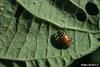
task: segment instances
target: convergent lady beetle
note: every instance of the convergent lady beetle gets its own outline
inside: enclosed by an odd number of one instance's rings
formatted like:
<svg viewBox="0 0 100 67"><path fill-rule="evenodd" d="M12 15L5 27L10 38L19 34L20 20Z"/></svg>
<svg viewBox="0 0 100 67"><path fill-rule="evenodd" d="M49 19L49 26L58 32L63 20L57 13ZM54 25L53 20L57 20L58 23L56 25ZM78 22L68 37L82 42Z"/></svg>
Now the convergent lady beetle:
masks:
<svg viewBox="0 0 100 67"><path fill-rule="evenodd" d="M55 37L56 42L61 45L63 46L70 47L71 46L72 38L67 35L66 34L66 33L62 31L58 31Z"/></svg>

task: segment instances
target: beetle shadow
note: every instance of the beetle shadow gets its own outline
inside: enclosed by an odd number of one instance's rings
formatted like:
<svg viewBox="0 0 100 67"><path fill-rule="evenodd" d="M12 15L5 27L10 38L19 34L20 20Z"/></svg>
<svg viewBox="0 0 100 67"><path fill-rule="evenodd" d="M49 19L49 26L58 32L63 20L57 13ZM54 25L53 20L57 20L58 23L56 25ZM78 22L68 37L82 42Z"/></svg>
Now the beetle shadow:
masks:
<svg viewBox="0 0 100 67"><path fill-rule="evenodd" d="M66 47L66 45L59 44L55 39L55 34L53 34L50 38L50 39L52 46L58 49L67 49L69 47Z"/></svg>

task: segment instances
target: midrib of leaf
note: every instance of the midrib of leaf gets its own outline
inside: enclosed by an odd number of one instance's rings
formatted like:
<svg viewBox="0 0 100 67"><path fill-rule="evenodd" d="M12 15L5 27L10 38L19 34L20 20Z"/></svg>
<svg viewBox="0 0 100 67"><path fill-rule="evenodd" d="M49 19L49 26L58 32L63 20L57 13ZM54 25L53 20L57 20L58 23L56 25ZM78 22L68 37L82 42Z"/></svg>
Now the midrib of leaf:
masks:
<svg viewBox="0 0 100 67"><path fill-rule="evenodd" d="M50 22L50 25L46 25L45 27L45 24L48 24L47 20L45 18L41 20L39 16L37 19L42 21L40 22L36 21L34 18L30 19L28 19L24 18L25 19L20 18L19 20L20 20L18 25L18 29L16 33L15 30L16 30L14 26L15 26L15 22L13 24L13 19L12 21L8 27L7 32L7 36L12 40L8 41L12 43L6 46L10 47L9 48L6 53L6 57L5 55L0 56L0 58L6 59L9 60L9 59L11 60L15 60L22 61L26 62L27 66L28 67L28 66L32 66L36 65L35 61L36 62L38 63L40 67L43 66L43 67L48 65L45 64L48 64L52 66L50 67L55 66L56 67L60 66L62 67L62 64L65 64L67 67L71 62L72 64L72 61L83 56L92 52L98 48L99 46L99 44L95 36L93 36L100 33L100 31L98 31L92 30L94 31L82 29L79 28L79 29L75 27L76 28L72 27L65 27L67 28L58 25L58 26ZM87 44L89 49L87 49L87 50L80 53L77 53L77 51L82 49L84 49L76 46L78 43L76 39L76 44L72 44L72 47L71 47L66 50L59 50L53 47L50 41L50 38L52 34L56 33L57 30L61 28L58 27L65 28L65 32L66 32L71 35L72 38L73 36L73 40L75 36L71 33L75 33L76 30L78 36L79 31L80 32L85 34L87 34L85 35L89 37L89 43L91 44ZM39 48L39 43L37 43L37 46L36 45L36 43L32 43L36 41L36 40L33 40L37 38L38 42L41 42L41 40L40 40L39 40L39 34L43 34L41 35L40 36L42 39L43 35L48 35L46 36L48 37L44 38L45 40L43 40L42 41L47 42L46 47L47 52L46 52L45 56L38 56L37 58L38 53L37 54L35 58L34 54L36 54L36 52L40 52L38 51L42 48L40 47ZM27 28L25 26L25 22L28 22L30 20L31 24L30 29L29 27L29 32L27 32ZM21 43L17 44L15 43L21 42L18 40L22 39L23 41ZM18 50L17 48L21 48L20 49L17 54L16 52ZM39 25L41 29L40 30L38 29ZM45 45L45 43L43 44L44 46L43 45L42 49ZM10 34L14 34L11 36L10 38ZM74 50L78 50L76 51L74 53ZM37 49L35 52L36 47L37 47ZM34 39L33 38L32 40L33 35L34 37ZM80 38L78 37L76 36L76 38ZM84 40L86 39L81 38ZM76 49L74 47L75 45ZM15 66L17 66L16 63ZM83 45L85 46L84 43ZM24 14L26 14L25 12ZM36 17L35 15L34 17ZM15 21L15 17L14 20ZM38 31L38 35L37 33ZM9 36L8 34L9 32ZM79 36L81 36L80 34ZM46 38L47 39L48 39L47 41ZM86 41L87 43L87 40ZM51 51L52 50L54 51Z"/></svg>
<svg viewBox="0 0 100 67"><path fill-rule="evenodd" d="M23 31L23 29L25 29L24 27L22 30L19 29L21 33ZM39 59L39 58L34 58L34 59ZM28 60L32 60L32 59L28 59ZM56 55L54 58L57 57ZM47 57L47 58L50 58L50 57ZM20 59L20 60L23 60L23 59ZM24 59L24 60L27 60L27 59ZM59 58L60 56L58 56ZM26 34L25 37L26 37ZM15 59L18 60L18 59ZM23 24L23 25L25 25ZM24 35L22 34L22 35ZM61 56L61 57L63 57ZM19 27L20 27L20 26ZM16 38L15 38L16 39ZM9 53L8 53L9 54ZM52 58L52 57L51 58ZM40 58L41 59L41 58ZM43 59L43 58L42 59Z"/></svg>
<svg viewBox="0 0 100 67"><path fill-rule="evenodd" d="M82 28L84 24L87 25L84 23L87 23L89 26L89 22L84 22L77 21L75 17L71 17L75 15L74 14L76 11L76 9L73 14L73 15L70 14L65 12L63 9L63 7L61 10L55 6L55 2L53 5L49 3L51 2L48 0L49 1L45 0L47 1L41 1L39 0L35 1L33 0L29 2L30 1L27 2L26 0L25 2L22 0L21 1L17 0L18 2L19 3L27 10L35 16L42 19L43 20L45 20L51 23L52 24L56 25L62 28L68 28L84 31L88 31L93 32L91 31L96 32L99 30L97 28L95 29L94 30L89 27L88 26L85 30L85 26L84 28ZM82 9L75 6L74 7L81 10L82 10ZM90 24L93 26L99 26L96 24L97 25L93 24ZM36 2L34 5L33 2ZM26 4L30 3L29 4L29 5ZM76 23L75 24L75 25L72 24ZM73 9L72 6L71 8ZM92 20L91 22L93 22ZM38 8L40 9L37 9ZM41 13L42 12L44 13ZM78 26L75 26L76 25Z"/></svg>
<svg viewBox="0 0 100 67"><path fill-rule="evenodd" d="M34 58L34 59L39 59L39 58ZM32 59L28 59L28 60L32 60ZM47 58L50 58L50 57L47 57ZM24 60L27 60L27 59L24 59ZM58 57L60 57L59 55ZM51 57L52 59L53 57ZM57 57L57 56L54 56ZM27 44L26 44L27 45ZM23 54L23 53L22 54ZM62 57L62 56L61 56ZM41 59L41 58L40 59ZM43 59L43 58L42 58ZM22 60L23 60L23 59Z"/></svg>
<svg viewBox="0 0 100 67"><path fill-rule="evenodd" d="M80 0L82 1L78 0L70 0L73 4L82 9L85 11L85 6L88 1L89 0Z"/></svg>

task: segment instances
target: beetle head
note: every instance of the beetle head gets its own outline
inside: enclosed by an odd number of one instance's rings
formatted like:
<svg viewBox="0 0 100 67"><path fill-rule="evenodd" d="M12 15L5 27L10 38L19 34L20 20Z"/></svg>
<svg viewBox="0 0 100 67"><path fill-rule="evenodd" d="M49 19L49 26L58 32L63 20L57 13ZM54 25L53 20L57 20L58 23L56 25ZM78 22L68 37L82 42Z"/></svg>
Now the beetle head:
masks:
<svg viewBox="0 0 100 67"><path fill-rule="evenodd" d="M57 32L58 36L60 37L64 36L64 31L60 31L62 30L58 31Z"/></svg>

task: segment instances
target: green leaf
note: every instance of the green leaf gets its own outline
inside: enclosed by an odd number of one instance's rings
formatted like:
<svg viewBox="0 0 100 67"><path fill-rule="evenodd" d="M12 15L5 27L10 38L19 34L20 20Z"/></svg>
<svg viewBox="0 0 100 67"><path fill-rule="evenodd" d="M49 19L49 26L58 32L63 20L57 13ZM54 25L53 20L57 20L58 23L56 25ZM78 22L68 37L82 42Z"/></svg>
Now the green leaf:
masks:
<svg viewBox="0 0 100 67"><path fill-rule="evenodd" d="M73 4L82 9L85 10L85 5L90 1L88 0L80 0L82 1L78 0L70 0Z"/></svg>
<svg viewBox="0 0 100 67"><path fill-rule="evenodd" d="M94 21L96 20L92 21L92 18L88 16L86 17L89 18L90 21L91 19L90 23L87 18L87 22L86 20L84 24L83 22L77 20L75 16L76 13L78 12L82 12L87 14L88 15L85 10L85 5L87 4L84 4L84 8L82 10L81 5L78 5L78 8L77 6L73 4L72 0L70 1L57 0L53 1L54 0L47 0L41 1L43 0L33 0L29 1L27 0L23 1L25 0L17 0L23 7L35 16L44 20L49 21L49 22L58 26L62 28L66 28L79 30L84 31L91 31L89 32L94 31L95 33L96 29L97 31L99 27L97 28L93 28L97 25L94 25L99 23L100 22L96 22L95 24L90 24L95 22ZM81 3L85 3L87 2L86 0L83 2ZM96 17L96 18L100 19L97 17ZM79 0L74 0L77 1ZM91 28L92 25L92 30Z"/></svg>
<svg viewBox="0 0 100 67"><path fill-rule="evenodd" d="M25 62L19 61L10 60L0 59L0 67L26 67Z"/></svg>
<svg viewBox="0 0 100 67"><path fill-rule="evenodd" d="M78 6L78 7L71 1L64 1L54 0L56 1L50 0L27 0L17 0L17 2L23 6L26 10L23 10L21 14L19 15L18 13L18 17L14 16L18 10L19 6L20 7L22 6L12 4L13 1L11 0L1 0L0 5L1 3L0 7L5 6L5 9L3 9L5 12L2 11L2 8L0 8L0 31L0 58L5 59L9 59L15 61L24 61L26 65L26 67L66 67L72 63L73 61L90 53L97 49L100 45L99 45L100 43L97 38L100 38L100 24L99 20L100 15L92 17L93 16L88 16L87 12L86 15L89 18L85 20L87 21L79 21L75 16L76 13L79 12L84 12L85 14L85 8L78 8L82 6ZM51 41L51 37L60 29L65 29L65 32L71 37L73 42L69 48L67 49L59 49L54 47ZM14 62L13 62L9 64L14 64L14 67L20 67L22 66L18 65ZM1 62L2 67L7 67L7 65L3 66ZM6 6L5 4L6 2Z"/></svg>

